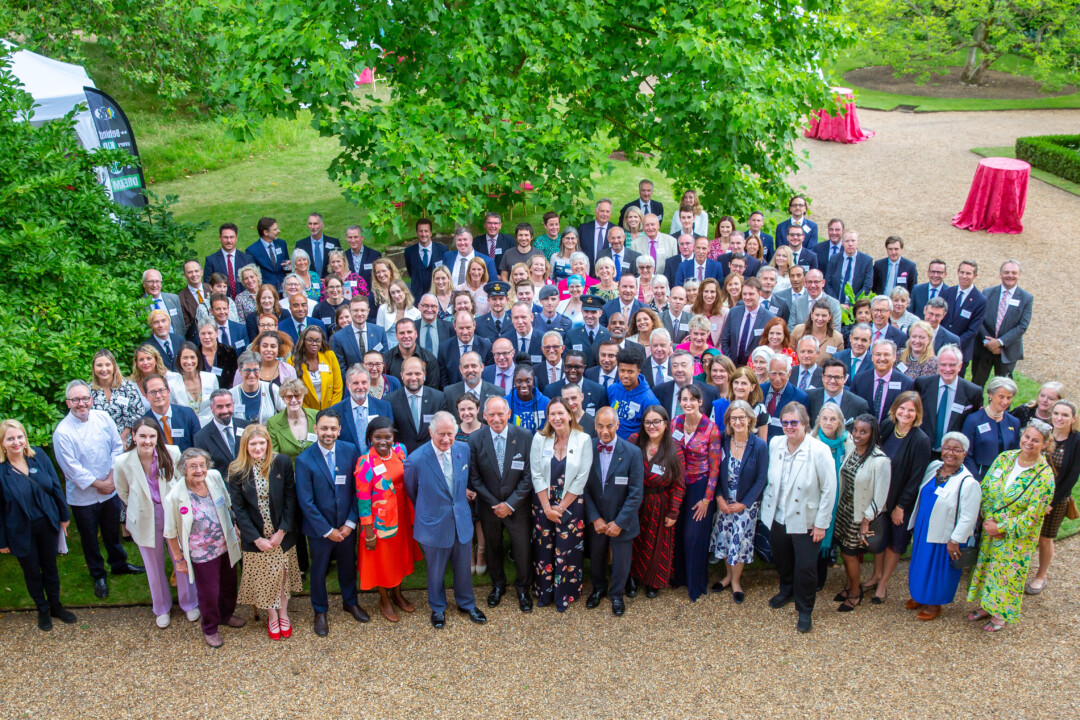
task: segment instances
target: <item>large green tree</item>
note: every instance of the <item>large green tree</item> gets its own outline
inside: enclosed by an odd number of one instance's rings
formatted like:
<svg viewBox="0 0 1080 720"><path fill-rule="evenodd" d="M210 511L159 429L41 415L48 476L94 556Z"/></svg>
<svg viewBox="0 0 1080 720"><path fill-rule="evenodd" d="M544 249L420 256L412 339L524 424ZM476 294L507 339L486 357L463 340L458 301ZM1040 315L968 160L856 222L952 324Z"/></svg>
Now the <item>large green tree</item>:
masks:
<svg viewBox="0 0 1080 720"><path fill-rule="evenodd" d="M956 53L962 52L964 57L961 82L978 85L992 64L1008 52L1030 57L1034 62L1034 76L1052 90L1064 82L1080 82L1080 0L900 0L851 0L851 17L865 43L901 73L919 75L922 80L952 64Z"/></svg>
<svg viewBox="0 0 1080 720"><path fill-rule="evenodd" d="M737 214L783 201L799 158L793 146L807 114L827 101L829 88L816 69L845 31L836 19L840 0L620 0L415 0L363 3L346 0L281 0L268 7L243 0L224 0L219 50L232 58L218 88L239 111L228 119L239 137L255 132L260 118L311 109L318 130L341 139L342 149L329 171L368 213L370 223L392 235L404 234L407 218L426 215L442 226L476 218L486 209L502 205L529 183L534 203L560 210L573 209L591 193L612 151L624 151L633 162L652 162L682 188L698 189L707 207ZM353 77L364 66L377 70L376 90L389 86L390 97L354 88Z"/></svg>
<svg viewBox="0 0 1080 720"><path fill-rule="evenodd" d="M48 443L54 424L63 416L63 386L73 378L89 379L92 355L100 348L110 349L127 368L135 345L148 336L145 301L141 300L141 274L147 267L158 267L166 277L179 275L180 262L187 257L197 227L173 220L167 206L154 201L140 210L115 205L97 180L95 166L129 160L122 150L86 152L73 131L73 116L36 126L30 122L32 100L10 73L8 57L0 57L0 255L5 261L4 301L0 304L0 327L3 331L0 353L0 416L17 418L26 425L33 443Z"/></svg>

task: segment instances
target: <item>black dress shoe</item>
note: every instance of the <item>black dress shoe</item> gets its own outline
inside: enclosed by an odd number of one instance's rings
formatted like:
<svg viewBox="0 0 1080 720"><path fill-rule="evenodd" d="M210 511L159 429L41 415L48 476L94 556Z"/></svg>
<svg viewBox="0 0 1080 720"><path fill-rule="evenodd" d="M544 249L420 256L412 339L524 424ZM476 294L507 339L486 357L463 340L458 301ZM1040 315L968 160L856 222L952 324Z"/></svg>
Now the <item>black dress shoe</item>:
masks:
<svg viewBox="0 0 1080 720"><path fill-rule="evenodd" d="M601 599L607 595L607 590L596 590L589 595L586 602L587 609L592 609L597 607Z"/></svg>
<svg viewBox="0 0 1080 720"><path fill-rule="evenodd" d="M502 597L505 593L505 589L496 587L489 593L487 600L488 606L493 608L498 606L501 602Z"/></svg>
<svg viewBox="0 0 1080 720"><path fill-rule="evenodd" d="M50 614L48 610L38 610L37 627L42 631L52 631L53 626Z"/></svg>
<svg viewBox="0 0 1080 720"><path fill-rule="evenodd" d="M626 597L635 598L638 593L638 585L636 581L630 576L626 584L625 593Z"/></svg>
<svg viewBox="0 0 1080 720"><path fill-rule="evenodd" d="M101 599L106 599L109 595L109 590L105 578L99 578L94 581L94 595Z"/></svg>
<svg viewBox="0 0 1080 720"><path fill-rule="evenodd" d="M657 597L659 593L659 589L657 588L646 586L645 596L650 599Z"/></svg>
<svg viewBox="0 0 1080 720"><path fill-rule="evenodd" d="M618 617L622 617L625 612L625 603L622 598L612 599L612 612L614 616Z"/></svg>
<svg viewBox="0 0 1080 720"><path fill-rule="evenodd" d="M721 593L730 589L731 585L730 583L725 585L720 581L718 581L710 587L711 592Z"/></svg>
<svg viewBox="0 0 1080 720"><path fill-rule="evenodd" d="M487 619L483 612L475 607L469 611L463 608L458 608L459 612L468 616L471 621L477 624L486 624Z"/></svg>
<svg viewBox="0 0 1080 720"><path fill-rule="evenodd" d="M445 612L432 612L430 620L432 626L436 629L442 629L445 625Z"/></svg>
<svg viewBox="0 0 1080 720"><path fill-rule="evenodd" d="M125 564L112 569L112 574L115 575L138 574L145 574L145 568L141 566L130 564L132 563L125 563Z"/></svg>
<svg viewBox="0 0 1080 720"><path fill-rule="evenodd" d="M740 604L744 602L745 598L745 594L740 591L734 591L733 594L733 599L735 603Z"/></svg>
<svg viewBox="0 0 1080 720"><path fill-rule="evenodd" d="M328 625L326 613L318 612L314 616L314 631L317 636L324 637L328 635Z"/></svg>
<svg viewBox="0 0 1080 720"><path fill-rule="evenodd" d="M370 621L370 616L361 606L357 605L351 606L343 606L344 611L352 616L357 622L366 623Z"/></svg>
<svg viewBox="0 0 1080 720"><path fill-rule="evenodd" d="M532 598L528 592L522 592L518 594L519 607L521 611L527 613L532 612L533 607Z"/></svg>
<svg viewBox="0 0 1080 720"><path fill-rule="evenodd" d="M812 628L812 617L810 612L800 612L798 617L797 628L798 632L803 633L809 633Z"/></svg>
<svg viewBox="0 0 1080 720"><path fill-rule="evenodd" d="M61 606L50 607L50 613L51 617L57 618L66 624L72 624L78 621L75 614Z"/></svg>
<svg viewBox="0 0 1080 720"><path fill-rule="evenodd" d="M769 606L774 609L778 609L783 607L792 601L792 595L786 594L778 593L769 600Z"/></svg>

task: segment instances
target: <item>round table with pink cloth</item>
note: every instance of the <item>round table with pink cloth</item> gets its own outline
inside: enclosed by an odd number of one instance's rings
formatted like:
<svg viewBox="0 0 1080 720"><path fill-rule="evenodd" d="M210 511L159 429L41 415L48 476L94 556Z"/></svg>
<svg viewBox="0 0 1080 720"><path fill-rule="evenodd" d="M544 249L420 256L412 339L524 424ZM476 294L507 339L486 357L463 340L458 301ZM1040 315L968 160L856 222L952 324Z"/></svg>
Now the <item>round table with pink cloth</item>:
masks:
<svg viewBox="0 0 1080 720"><path fill-rule="evenodd" d="M875 133L861 128L852 90L848 88L833 87L835 108L832 113L824 109L815 110L811 116L809 125L803 134L807 137L821 140L848 144L861 143L873 137Z"/></svg>
<svg viewBox="0 0 1080 720"><path fill-rule="evenodd" d="M1022 217L1025 209L1030 170L1030 164L1021 160L999 157L988 157L979 163L963 210L953 218L952 223L956 227L972 231L985 230L990 233L1002 233L1017 234L1023 232Z"/></svg>

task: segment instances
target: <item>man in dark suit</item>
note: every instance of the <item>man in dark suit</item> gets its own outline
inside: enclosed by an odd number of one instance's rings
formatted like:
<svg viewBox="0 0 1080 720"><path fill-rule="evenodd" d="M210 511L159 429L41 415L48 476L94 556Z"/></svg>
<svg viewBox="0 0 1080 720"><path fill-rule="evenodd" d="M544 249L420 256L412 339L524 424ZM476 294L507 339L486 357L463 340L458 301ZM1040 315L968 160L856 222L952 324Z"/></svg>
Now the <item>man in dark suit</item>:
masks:
<svg viewBox="0 0 1080 720"><path fill-rule="evenodd" d="M511 341L516 356L524 353L529 356L529 363L534 365L543 362L542 343L542 334L533 327L534 316L530 304L525 302L517 302L511 309L511 319L513 328L509 334L505 336Z"/></svg>
<svg viewBox="0 0 1080 720"><path fill-rule="evenodd" d="M409 454L431 439L429 427L433 416L437 411L449 411L444 395L438 390L424 384L425 371L422 361L416 357L410 357L401 365L401 377L403 387L391 393L385 398L391 407L398 430L398 439Z"/></svg>
<svg viewBox="0 0 1080 720"><path fill-rule="evenodd" d="M592 592L586 602L586 608L595 608L610 590L613 615L620 617L625 613L624 591L629 577L634 539L640 530L638 512L644 493L644 466L640 449L617 435L619 421L616 413L610 406L598 410L595 420L597 439L594 443L594 456L585 490L586 519L589 530ZM607 573L609 549L611 554L611 582L609 587Z"/></svg>
<svg viewBox="0 0 1080 720"><path fill-rule="evenodd" d="M151 268L144 271L142 278L142 282L146 304L149 311L160 310L166 313L175 324L182 335L185 329L183 312L179 297L175 293L162 293L162 275L157 269Z"/></svg>
<svg viewBox="0 0 1080 720"><path fill-rule="evenodd" d="M288 246L284 240L279 239L280 230L275 219L267 217L261 217L257 223L256 227L259 239L246 248L245 252L253 258L255 263L260 269L263 283L270 284L280 290L285 276L291 269Z"/></svg>
<svg viewBox="0 0 1080 720"><path fill-rule="evenodd" d="M490 212L485 215L485 232L473 237L473 244L474 252L480 255L491 257L498 267L504 253L515 245L515 240L511 235L501 232L502 222L500 214L495 212Z"/></svg>
<svg viewBox="0 0 1080 720"><path fill-rule="evenodd" d="M584 295L581 300L584 325L570 330L566 335L565 343L567 348L585 353L587 366L592 364L593 348L596 344L605 340L610 336L607 330L600 324L604 305L604 301L599 296L591 295Z"/></svg>
<svg viewBox="0 0 1080 720"><path fill-rule="evenodd" d="M441 264L448 249L445 244L433 242L432 220L422 217L415 225L418 242L407 246L404 251L404 260L407 272L409 276L410 290L415 299L430 291L433 270Z"/></svg>
<svg viewBox="0 0 1080 720"><path fill-rule="evenodd" d="M617 369L617 356L619 349L618 341L608 337L605 341L600 341L594 345L593 350L597 364L587 368L584 377L596 383L604 388L606 405L607 388L619 381Z"/></svg>
<svg viewBox="0 0 1080 720"><path fill-rule="evenodd" d="M339 367L343 373L354 364L362 364L364 354L370 350L382 353L387 351L388 345L385 330L379 325L367 322L370 301L367 296L359 295L351 297L350 304L352 324L346 328L334 333L331 337L330 345L338 360Z"/></svg>
<svg viewBox="0 0 1080 720"><path fill-rule="evenodd" d="M503 531L509 535L516 571L515 583L520 611L532 612L530 589L532 580L530 503L533 492L530 470L531 433L509 423L510 409L503 397L491 397L482 405L487 426L470 435L469 487L477 496L477 507L485 540L488 565L493 587L487 599L489 607L497 607L506 591L505 554L503 547Z"/></svg>
<svg viewBox="0 0 1080 720"><path fill-rule="evenodd" d="M341 426L340 436L355 445L362 456L370 450L366 438L368 424L374 417L384 417L394 420L392 408L388 402L369 396L370 372L362 365L355 365L343 371L345 381L348 392L343 400L330 408L339 415Z"/></svg>
<svg viewBox="0 0 1080 720"><path fill-rule="evenodd" d="M822 371L818 364L818 359L820 355L820 347L816 338L808 335L801 337L797 344L797 356L800 363L792 369L791 382L800 390L805 392L822 386Z"/></svg>
<svg viewBox="0 0 1080 720"><path fill-rule="evenodd" d="M640 256L638 252L625 248L625 232L620 226L612 226L607 235L608 246L599 251L598 258L611 258L615 265L617 281L626 273L638 277L637 260Z"/></svg>
<svg viewBox="0 0 1080 720"><path fill-rule="evenodd" d="M557 382L563 378L563 354L565 347L562 337L557 331L544 331L541 340L541 349L544 359L539 363L533 363L534 377L534 382L536 390L543 394L549 383Z"/></svg>
<svg viewBox="0 0 1080 720"><path fill-rule="evenodd" d="M357 541L352 536L359 519L353 476L359 457L358 449L348 441L340 440L341 422L337 412L328 409L318 412L315 432L319 440L300 453L295 462L296 493L302 521L302 531L307 538L310 550L310 583L311 601L314 613L314 631L319 637L328 635L327 615L329 602L326 590L326 579L331 561L336 562L343 609L359 622L369 622L369 615L358 603L357 584Z"/></svg>
<svg viewBox="0 0 1080 720"><path fill-rule="evenodd" d="M915 285L911 293L911 312L919 317L923 317L923 309L930 299L942 296L944 291L950 286L945 284L946 264L942 259L932 259L928 266L928 272L929 282Z"/></svg>
<svg viewBox="0 0 1080 720"><path fill-rule="evenodd" d="M946 344L960 345L960 338L956 335L941 325L947 314L948 306L945 300L939 296L927 300L923 308L923 319L932 326L933 334L933 346L935 354Z"/></svg>
<svg viewBox="0 0 1080 720"><path fill-rule="evenodd" d="M157 349L167 369L171 370L175 369L175 358L180 349L180 345L184 342L184 338L173 331L171 319L166 310L153 310L147 320L153 332L146 342Z"/></svg>
<svg viewBox="0 0 1080 720"><path fill-rule="evenodd" d="M153 373L143 379L142 389L151 406L144 416L156 420L164 433L167 444L176 445L181 452L192 447L196 436L200 429L200 423L195 413L189 407L170 404L171 393L165 377Z"/></svg>
<svg viewBox="0 0 1080 720"><path fill-rule="evenodd" d="M646 348L646 359L640 370L650 388L671 380L670 357L672 350L672 345L668 331L663 328L658 328L650 334L649 342Z"/></svg>
<svg viewBox="0 0 1080 720"><path fill-rule="evenodd" d="M281 319L278 324L278 329L288 335L294 343L298 340L300 333L309 326L316 326L322 328L325 336L326 329L323 323L316 318L308 317L308 304L306 296L297 293L289 301L291 317Z"/></svg>
<svg viewBox="0 0 1080 720"><path fill-rule="evenodd" d="M211 293L210 285L202 281L202 265L196 260L192 259L186 261L183 266L183 272L188 285L178 295L183 317L184 335L195 324L198 307Z"/></svg>
<svg viewBox="0 0 1080 720"><path fill-rule="evenodd" d="M834 354L834 358L843 362L848 369L846 384L850 388L856 375L868 371L872 366L870 351L872 330L870 324L860 323L854 326L849 334L850 348L846 349Z"/></svg>
<svg viewBox="0 0 1080 720"><path fill-rule="evenodd" d="M938 355L938 374L920 377L915 380L915 389L921 397L923 408L923 417L921 427L931 441L931 449L940 452L943 435L949 432L960 431L966 418L983 407L983 395L981 387L960 377L959 373L963 362L962 354L957 347L945 347Z"/></svg>
<svg viewBox="0 0 1080 720"><path fill-rule="evenodd" d="M912 379L894 368L897 353L894 343L888 340L879 340L871 346L871 358L874 368L873 372L858 372L852 381L852 390L867 402L870 411L880 422L887 417L888 412L899 393L912 389L915 385Z"/></svg>
<svg viewBox="0 0 1080 720"><path fill-rule="evenodd" d="M873 284L873 260L870 255L859 251L859 234L853 230L846 230L843 235L843 251L830 258L825 274L826 281L825 292L838 300L843 304L847 304L845 287L850 284L855 298L871 291Z"/></svg>
<svg viewBox="0 0 1080 720"><path fill-rule="evenodd" d="M982 324L976 339L972 369L972 381L981 387L985 384L992 370L994 375L1011 377L1017 362L1024 357L1023 337L1030 323L1033 307L1033 295L1018 286L1021 269L1018 260L1006 260L1000 269L1001 284L985 290L986 308Z"/></svg>
<svg viewBox="0 0 1080 720"><path fill-rule="evenodd" d="M365 281L369 288L372 286L372 265L374 261L381 257L381 253L365 245L364 233L361 227L357 225L351 225L346 230L346 240L348 248L345 253L346 264L349 270L361 276Z"/></svg>
<svg viewBox="0 0 1080 720"><path fill-rule="evenodd" d="M455 337L453 325L448 320L438 319L439 304L434 295L427 294L418 298L417 305L422 317L412 321L417 334L417 342L420 347L438 357L443 343Z"/></svg>
<svg viewBox="0 0 1080 720"><path fill-rule="evenodd" d="M470 446L455 440L457 424L448 412L435 412L431 422L431 441L423 443L416 451L410 453L405 463L404 481L405 489L416 510L413 534L423 551L428 569L428 602L432 611L430 621L435 630L444 627L447 604L444 580L447 567L452 566L455 602L459 612L468 615L472 622L483 625L487 618L475 605L470 559L474 524L466 495L469 479Z"/></svg>
<svg viewBox="0 0 1080 720"><path fill-rule="evenodd" d="M638 284L636 276L626 275L618 281L618 296L604 304L601 317L601 323L606 327L612 314L621 313L628 324L635 312L645 306L637 298Z"/></svg>
<svg viewBox="0 0 1080 720"><path fill-rule="evenodd" d="M219 471L224 479L228 479L228 466L236 458L236 451L244 429L248 425L247 421L234 416L234 402L229 390L220 388L211 392L209 399L213 420L199 430L194 437L194 446L210 453L213 467Z"/></svg>
<svg viewBox="0 0 1080 720"><path fill-rule="evenodd" d="M885 247L888 257L880 259L874 263L874 269L873 290L874 294L889 295L895 287L904 287L910 295L914 294L918 279L917 267L914 262L902 256L904 245L903 239L898 236L889 236L885 242Z"/></svg>
<svg viewBox="0 0 1080 720"><path fill-rule="evenodd" d="M675 285L683 285L687 280L692 279L700 282L711 277L722 284L724 275L723 270L719 262L708 258L710 242L707 238L697 238L694 243L694 259L681 263L676 273Z"/></svg>
<svg viewBox="0 0 1080 720"><path fill-rule="evenodd" d="M759 269L758 278L761 284L760 299L760 305L774 315L781 318L790 325L789 319L790 315L790 306L774 292L778 278L777 270L769 266L765 266Z"/></svg>
<svg viewBox="0 0 1080 720"><path fill-rule="evenodd" d="M602 250L607 247L607 233L614 226L610 220L612 212L612 201L607 198L601 198L596 204L594 211L594 219L584 223L578 228L580 245L582 251L589 257L590 267L594 268Z"/></svg>
<svg viewBox="0 0 1080 720"><path fill-rule="evenodd" d="M632 207L637 207L641 212L643 217L650 214L656 215L659 222L663 220L664 210L663 204L659 201L653 199L654 184L648 179L642 179L639 183L639 198L624 205L620 212L619 221L620 227L623 223L627 210Z"/></svg>
<svg viewBox="0 0 1080 720"><path fill-rule="evenodd" d="M213 294L211 298L211 314L217 327L218 339L219 343L235 349L238 355L248 347L248 341L246 325L229 320L229 299L224 294Z"/></svg>
<svg viewBox="0 0 1080 720"><path fill-rule="evenodd" d="M781 354L773 357L769 363L769 384L762 387L767 411L770 416L767 436L770 441L773 437L784 436L780 419L783 408L790 402L799 402L805 407L807 403L807 394L789 382L792 371L789 357Z"/></svg>
<svg viewBox="0 0 1080 720"><path fill-rule="evenodd" d="M831 258L844 252L842 241L845 228L842 220L838 218L832 218L827 225L827 239L821 240L813 248L818 260L818 267L827 269Z"/></svg>
<svg viewBox="0 0 1080 720"><path fill-rule="evenodd" d="M325 277L328 272L328 255L330 251L342 249L338 239L324 234L324 224L323 217L320 213L314 212L308 215L307 223L309 230L309 236L298 240L295 244L295 249L304 251L310 259L310 269L320 277Z"/></svg>
<svg viewBox="0 0 1080 720"><path fill-rule="evenodd" d="M232 223L225 223L219 227L219 239L221 250L212 254L206 258L203 269L203 283L208 282L212 274L219 273L228 279L228 294L230 298L235 298L237 292L243 290L238 273L239 269L247 265L256 263L254 259L248 254L236 250L238 235L238 227Z"/></svg>
<svg viewBox="0 0 1080 720"><path fill-rule="evenodd" d="M740 231L733 231L729 236L729 251L721 255L718 259L722 269L722 277L726 277L730 272L731 259L742 258L744 262L744 270L742 274L745 279L754 276L764 263L745 253L745 235Z"/></svg>
<svg viewBox="0 0 1080 720"><path fill-rule="evenodd" d="M561 397L563 388L569 385L575 385L579 387L582 396L581 405L583 411L590 416L594 416L597 409L607 404L607 393L603 386L584 377L586 368L586 361L585 352L578 350L567 350L563 357L563 378L553 383L548 383L542 392L549 398Z"/></svg>
<svg viewBox="0 0 1080 720"><path fill-rule="evenodd" d="M470 352L476 352L483 360L491 357L491 343L485 339L475 336L475 320L471 313L465 311L461 311L456 314L453 326L455 335L444 341L440 346L438 356L441 368L441 388L460 382L462 378L459 369L460 362L464 355Z"/></svg>
<svg viewBox="0 0 1080 720"><path fill-rule="evenodd" d="M868 408L867 402L846 387L849 367L841 360L834 357L825 361L822 370L821 380L822 386L811 389L807 394L807 408L811 424L816 424L819 413L826 403L838 404L845 419L845 425L850 428L855 417L866 412Z"/></svg>
<svg viewBox="0 0 1080 720"><path fill-rule="evenodd" d="M819 240L817 224L806 218L808 207L805 197L801 195L791 197L788 208L790 217L778 224L775 233L775 238L777 246L790 243L789 231L793 227L800 228L807 247L812 248L816 246Z"/></svg>
<svg viewBox="0 0 1080 720"><path fill-rule="evenodd" d="M460 397L467 393L473 396L481 409L485 408L487 399L491 397L503 397L507 394L497 385L491 382L483 380L482 375L484 367L480 354L474 351L465 354L460 360L458 371L462 381L445 386L443 390L450 412L459 420L457 402Z"/></svg>
<svg viewBox="0 0 1080 720"><path fill-rule="evenodd" d="M496 339L492 346L492 352L493 364L485 366L481 374L482 381L490 383L498 387L504 396L513 389L513 374L517 352L512 341L504 336Z"/></svg>
<svg viewBox="0 0 1080 720"><path fill-rule="evenodd" d="M436 356L418 345L415 325L406 318L400 318L395 327L398 344L383 355L386 375L403 380L404 365L405 361L411 358L418 358L424 365L424 375L423 384L432 388L438 388L441 384L441 370Z"/></svg>
<svg viewBox="0 0 1080 720"><path fill-rule="evenodd" d="M765 325L774 315L760 306L761 281L755 277L749 277L743 282L742 303L731 309L725 322L721 337L721 349L723 354L731 359L738 367L748 364L751 352L756 348L763 334Z"/></svg>
<svg viewBox="0 0 1080 720"><path fill-rule="evenodd" d="M443 265L450 270L455 285L463 283L468 263L473 259L479 259L483 261L488 270L489 279L498 277L496 265L493 259L485 254L475 252L471 233L466 227L460 227L455 231L454 246L443 256Z"/></svg>
<svg viewBox="0 0 1080 720"><path fill-rule="evenodd" d="M975 261L965 260L959 264L957 271L958 285L946 288L940 295L948 304L948 313L942 325L960 338L960 347L964 354L965 366L971 361L974 355L976 336L983 325L984 315L988 312L986 296L974 285L978 271Z"/></svg>
<svg viewBox="0 0 1080 720"><path fill-rule="evenodd" d="M671 356L670 361L672 380L656 386L653 389L659 403L672 418L683 413L679 403L679 391L691 384L696 385L703 394L703 400L701 408L701 414L709 418L714 403L718 397L718 390L710 384L693 380L694 358L687 350L676 350Z"/></svg>
<svg viewBox="0 0 1080 720"><path fill-rule="evenodd" d="M871 301L871 312L872 316L871 331L871 348L878 340L885 339L894 342L898 348L903 347L906 343L906 334L890 322L892 305L891 300L885 296L875 296Z"/></svg>
<svg viewBox="0 0 1080 720"><path fill-rule="evenodd" d="M511 288L510 282L499 280L494 280L484 285L484 290L487 294L490 311L476 319L476 335L493 343L499 337L507 336L512 330L511 316L507 311L507 296Z"/></svg>
<svg viewBox="0 0 1080 720"><path fill-rule="evenodd" d="M662 274L667 278L670 288L674 289L678 284L676 280L679 267L683 262L694 259L694 236L689 234L682 234L677 239L678 253L665 259Z"/></svg>
<svg viewBox="0 0 1080 720"><path fill-rule="evenodd" d="M689 333L689 324L692 314L686 306L686 289L680 286L676 286L671 289L668 299L668 304L664 311L660 313L661 322L670 335L672 344L677 345L684 341Z"/></svg>
<svg viewBox="0 0 1080 720"><path fill-rule="evenodd" d="M802 266L806 272L816 269L819 269L817 256L813 249L813 246L806 244L802 226L794 226L788 229L787 240L787 244L792 251L793 259L793 264Z"/></svg>

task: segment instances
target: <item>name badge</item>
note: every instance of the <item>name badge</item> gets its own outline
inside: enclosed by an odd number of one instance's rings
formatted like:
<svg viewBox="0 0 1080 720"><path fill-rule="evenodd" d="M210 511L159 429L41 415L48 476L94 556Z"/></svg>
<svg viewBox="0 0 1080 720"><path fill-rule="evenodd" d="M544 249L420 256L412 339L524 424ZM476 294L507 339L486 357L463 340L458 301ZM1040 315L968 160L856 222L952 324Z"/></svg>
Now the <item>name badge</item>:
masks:
<svg viewBox="0 0 1080 720"><path fill-rule="evenodd" d="M511 470L518 471L522 471L524 468L524 461L511 461Z"/></svg>
<svg viewBox="0 0 1080 720"><path fill-rule="evenodd" d="M588 407L585 409L585 413L591 416L595 416L596 412L596 408L594 407Z"/></svg>
<svg viewBox="0 0 1080 720"><path fill-rule="evenodd" d="M379 464L374 467L374 472L381 475L386 473L386 468L384 464Z"/></svg>
<svg viewBox="0 0 1080 720"><path fill-rule="evenodd" d="M761 336L763 333L764 328L758 328L753 330L753 335L756 336Z"/></svg>
<svg viewBox="0 0 1080 720"><path fill-rule="evenodd" d="M966 411L970 406L962 405L958 403L953 403L951 407L951 411L955 413L962 413Z"/></svg>
<svg viewBox="0 0 1080 720"><path fill-rule="evenodd" d="M345 485L346 481L346 475L340 474L335 475L335 485Z"/></svg>
<svg viewBox="0 0 1080 720"><path fill-rule="evenodd" d="M770 417L769 425L778 427L782 427L781 418L777 417Z"/></svg>
<svg viewBox="0 0 1080 720"><path fill-rule="evenodd" d="M940 497L944 495L946 489L944 485L943 486L936 488L934 492L935 495Z"/></svg>
<svg viewBox="0 0 1080 720"><path fill-rule="evenodd" d="M175 308L170 308L169 311L169 315L172 316L176 316L177 314L177 312Z"/></svg>
<svg viewBox="0 0 1080 720"><path fill-rule="evenodd" d="M504 248L500 247L497 246L494 254L497 256L503 254Z"/></svg>
<svg viewBox="0 0 1080 720"><path fill-rule="evenodd" d="M657 475L663 475L665 471L663 467L657 464L654 464L651 469L651 472Z"/></svg>
<svg viewBox="0 0 1080 720"><path fill-rule="evenodd" d="M1021 304L1020 303L1019 299L1009 299L1007 303L1008 306L1013 307L1017 307Z"/></svg>
<svg viewBox="0 0 1080 720"><path fill-rule="evenodd" d="M837 346L834 346L830 345L825 348L826 352L832 354L836 353L838 349Z"/></svg>
<svg viewBox="0 0 1080 720"><path fill-rule="evenodd" d="M211 368L212 373L217 376L221 376L222 374L222 368L216 366Z"/></svg>
<svg viewBox="0 0 1080 720"><path fill-rule="evenodd" d="M684 437L684 432L676 430L672 432L672 438L677 441L681 441Z"/></svg>
<svg viewBox="0 0 1080 720"><path fill-rule="evenodd" d="M622 261L621 264L622 269L625 270L629 269L629 265L626 261Z"/></svg>
<svg viewBox="0 0 1080 720"><path fill-rule="evenodd" d="M531 356L530 357L530 361L535 364L535 363L539 363L543 361L543 357L539 355L533 355Z"/></svg>
<svg viewBox="0 0 1080 720"><path fill-rule="evenodd" d="M424 415L423 416L422 421L429 424L431 422L433 418L433 414L426 414Z"/></svg>
<svg viewBox="0 0 1080 720"><path fill-rule="evenodd" d="M184 436L184 428L172 428L172 436L175 438Z"/></svg>
<svg viewBox="0 0 1080 720"><path fill-rule="evenodd" d="M373 350L378 351L382 351L383 349L383 343L380 341L372 347Z"/></svg>
<svg viewBox="0 0 1080 720"><path fill-rule="evenodd" d="M960 315L962 318L969 319L971 318L971 312L968 310L960 310Z"/></svg>
<svg viewBox="0 0 1080 720"><path fill-rule="evenodd" d="M628 485L628 476L616 476L614 479L614 485Z"/></svg>
<svg viewBox="0 0 1080 720"><path fill-rule="evenodd" d="M572 344L572 349L576 351L582 351L583 349L583 345L581 344Z"/></svg>
<svg viewBox="0 0 1080 720"><path fill-rule="evenodd" d="M312 443L317 442L317 437L315 433L311 432L309 432L306 437L306 442Z"/></svg>
<svg viewBox="0 0 1080 720"><path fill-rule="evenodd" d="M355 285L355 281L346 281L344 284L344 288L347 290L351 290L353 289Z"/></svg>
<svg viewBox="0 0 1080 720"><path fill-rule="evenodd" d="M320 363L318 367L318 373L326 373L330 372L329 364L324 363Z"/></svg>
<svg viewBox="0 0 1080 720"><path fill-rule="evenodd" d="M242 436L244 429L240 427L236 427L235 426L234 431L235 436L239 437Z"/></svg>
<svg viewBox="0 0 1080 720"><path fill-rule="evenodd" d="M682 331L688 331L689 329L688 323L679 323L679 330Z"/></svg>
<svg viewBox="0 0 1080 720"><path fill-rule="evenodd" d="M242 339L238 339L235 343L234 346L237 350L244 348L246 346L246 342Z"/></svg>
<svg viewBox="0 0 1080 720"><path fill-rule="evenodd" d="M900 390L902 386L901 387L901 382L897 381L889 381L889 390Z"/></svg>
<svg viewBox="0 0 1080 720"><path fill-rule="evenodd" d="M372 269L372 263L364 263L363 265L363 269L369 271Z"/></svg>
<svg viewBox="0 0 1080 720"><path fill-rule="evenodd" d="M214 502L215 507L224 507L226 502L224 495L216 498Z"/></svg>
<svg viewBox="0 0 1080 720"><path fill-rule="evenodd" d="M907 368L906 364L902 362L897 362L895 366L898 371L902 372L906 372ZM892 387L892 383L890 383L890 388Z"/></svg>
<svg viewBox="0 0 1080 720"><path fill-rule="evenodd" d="M991 431L991 427L989 423L985 423L978 425L977 429L981 434L990 433Z"/></svg>

